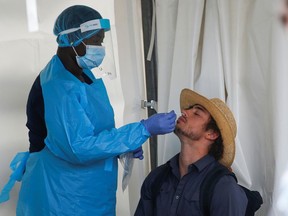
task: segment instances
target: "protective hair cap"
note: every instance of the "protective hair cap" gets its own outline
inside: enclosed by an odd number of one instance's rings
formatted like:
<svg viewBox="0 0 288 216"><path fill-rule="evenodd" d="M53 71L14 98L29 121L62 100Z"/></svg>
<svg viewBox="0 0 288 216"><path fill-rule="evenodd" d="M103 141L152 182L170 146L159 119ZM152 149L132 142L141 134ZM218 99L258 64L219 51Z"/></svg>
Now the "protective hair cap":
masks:
<svg viewBox="0 0 288 216"><path fill-rule="evenodd" d="M79 45L84 39L89 38L97 33L100 29L104 29L106 31L110 29L110 23L108 19L103 19L99 12L98 12L92 8L82 5L76 5L67 8L59 15L55 22L53 32L57 37L57 42L60 47L75 46Z"/></svg>

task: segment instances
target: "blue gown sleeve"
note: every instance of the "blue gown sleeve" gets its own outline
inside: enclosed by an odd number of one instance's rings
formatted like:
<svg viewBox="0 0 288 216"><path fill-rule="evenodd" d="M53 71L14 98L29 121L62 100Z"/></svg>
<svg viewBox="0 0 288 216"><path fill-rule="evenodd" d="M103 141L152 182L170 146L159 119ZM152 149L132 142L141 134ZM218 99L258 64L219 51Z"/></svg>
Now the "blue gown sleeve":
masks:
<svg viewBox="0 0 288 216"><path fill-rule="evenodd" d="M66 161L77 164L87 163L116 156L120 154L134 150L143 144L150 136L149 132L145 128L140 122L128 124L118 129L114 128L114 115L112 116L113 120L113 127L100 131L95 124L96 120L94 119L97 115L102 117L106 115L105 110L101 113L93 112L93 110L89 109L89 100L86 94L85 88L77 86L77 88L72 85L60 83L51 85L48 83L43 87L45 110L45 120L48 132L45 141L46 145L52 153ZM106 124L102 120L102 124Z"/></svg>

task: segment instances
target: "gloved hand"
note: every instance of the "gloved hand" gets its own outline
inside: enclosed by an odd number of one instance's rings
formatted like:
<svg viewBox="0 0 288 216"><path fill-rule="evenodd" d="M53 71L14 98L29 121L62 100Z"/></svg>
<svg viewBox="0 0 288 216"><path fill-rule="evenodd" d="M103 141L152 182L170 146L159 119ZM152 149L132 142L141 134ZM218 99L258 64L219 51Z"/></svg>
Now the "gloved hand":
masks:
<svg viewBox="0 0 288 216"><path fill-rule="evenodd" d="M141 145L140 147L139 147L133 151L133 158L139 158L137 159L142 160L144 158L143 154L143 150Z"/></svg>
<svg viewBox="0 0 288 216"><path fill-rule="evenodd" d="M157 135L169 133L173 131L175 127L176 115L174 111L172 110L171 112L167 113L161 113L152 115L152 116L145 120L142 120L141 122L145 127L150 134L153 135Z"/></svg>

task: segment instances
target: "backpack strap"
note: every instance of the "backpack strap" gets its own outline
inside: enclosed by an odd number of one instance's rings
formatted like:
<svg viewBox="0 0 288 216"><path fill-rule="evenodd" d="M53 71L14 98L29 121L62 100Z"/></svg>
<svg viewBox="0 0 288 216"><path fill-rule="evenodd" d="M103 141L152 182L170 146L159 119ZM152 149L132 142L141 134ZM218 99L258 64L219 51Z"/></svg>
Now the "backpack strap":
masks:
<svg viewBox="0 0 288 216"><path fill-rule="evenodd" d="M209 216L210 214L210 204L212 200L212 197L216 183L220 180L219 179L226 175L228 175L233 176L237 183L237 179L234 173L230 171L224 166L220 164L218 164L210 171L206 174L206 176L201 184L200 189L200 207L202 211L204 216ZM239 185L245 193L248 200L245 216L253 216L258 209L260 208L263 203L263 200L261 194L257 191L252 191L243 186Z"/></svg>
<svg viewBox="0 0 288 216"><path fill-rule="evenodd" d="M210 205L215 186L219 179L226 175L230 175L234 177L237 183L237 179L234 173L230 172L226 167L220 164L218 164L211 170L206 174L206 176L202 182L200 188L200 195L199 199L200 203L200 209L201 209L204 216L209 216L210 214Z"/></svg>

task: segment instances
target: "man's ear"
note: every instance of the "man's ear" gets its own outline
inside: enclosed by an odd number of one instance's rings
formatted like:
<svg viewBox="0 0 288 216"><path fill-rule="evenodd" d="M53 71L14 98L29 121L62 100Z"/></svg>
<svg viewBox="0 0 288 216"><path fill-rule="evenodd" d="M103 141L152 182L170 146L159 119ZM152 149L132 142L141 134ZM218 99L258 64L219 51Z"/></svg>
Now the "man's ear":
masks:
<svg viewBox="0 0 288 216"><path fill-rule="evenodd" d="M211 129L207 131L206 135L206 139L211 140L209 141L214 141L215 140L219 137L219 133Z"/></svg>

